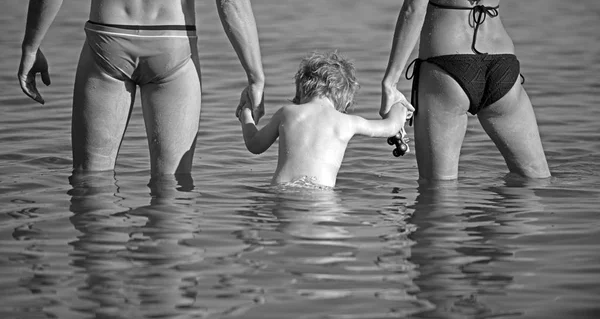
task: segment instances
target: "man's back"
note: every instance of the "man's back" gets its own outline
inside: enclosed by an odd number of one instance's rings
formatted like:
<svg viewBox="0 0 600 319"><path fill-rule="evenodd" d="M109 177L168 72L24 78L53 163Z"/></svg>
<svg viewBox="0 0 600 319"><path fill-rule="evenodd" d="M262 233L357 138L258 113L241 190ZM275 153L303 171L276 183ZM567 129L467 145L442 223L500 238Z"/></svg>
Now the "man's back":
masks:
<svg viewBox="0 0 600 319"><path fill-rule="evenodd" d="M133 25L195 25L195 11L194 0L154 0L150 1L144 0L91 0L90 20L96 22L110 24Z"/></svg>

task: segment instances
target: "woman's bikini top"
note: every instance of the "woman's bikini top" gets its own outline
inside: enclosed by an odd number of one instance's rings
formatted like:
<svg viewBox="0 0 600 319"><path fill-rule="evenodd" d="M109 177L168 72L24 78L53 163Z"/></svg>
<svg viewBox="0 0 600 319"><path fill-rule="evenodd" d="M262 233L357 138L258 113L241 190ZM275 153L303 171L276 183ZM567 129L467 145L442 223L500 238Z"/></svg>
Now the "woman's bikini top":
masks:
<svg viewBox="0 0 600 319"><path fill-rule="evenodd" d="M488 15L493 18L498 16L499 12L498 11L499 5L494 7L481 5L477 5L472 7L464 7L448 5L438 4L433 2L429 2L430 5L443 9L466 10L470 10L472 17L474 25L474 32L472 44L472 50L477 54L483 54L475 48L477 34L479 27L485 20Z"/></svg>

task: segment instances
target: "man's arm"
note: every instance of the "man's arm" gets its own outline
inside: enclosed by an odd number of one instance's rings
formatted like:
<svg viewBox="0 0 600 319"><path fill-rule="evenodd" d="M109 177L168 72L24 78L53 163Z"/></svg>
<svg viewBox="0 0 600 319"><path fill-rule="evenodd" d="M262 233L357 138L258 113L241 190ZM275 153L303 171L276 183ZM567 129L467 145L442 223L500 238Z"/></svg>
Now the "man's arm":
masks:
<svg viewBox="0 0 600 319"><path fill-rule="evenodd" d="M44 105L44 101L37 89L35 79L37 73L41 73L43 83L47 85L51 83L48 71L48 65L44 55L40 49L41 43L58 12L62 4L63 0L30 0L28 9L26 27L24 38L22 44L22 53L18 73L18 78L22 89L29 97Z"/></svg>
<svg viewBox="0 0 600 319"><path fill-rule="evenodd" d="M258 33L254 16L251 5L250 0L216 0L218 13L225 32L237 55L247 75L248 81L248 93L252 107L254 120L255 119L257 123L264 114L264 102L263 100L265 79L262 64L259 42Z"/></svg>
<svg viewBox="0 0 600 319"><path fill-rule="evenodd" d="M387 113L391 105L399 99L397 97L400 93L396 86L403 70L410 55L417 42L424 20L427 8L428 0L405 0L398 17L393 39L391 52L388 63L382 83L382 98L380 112L381 117ZM409 110L414 111L411 105Z"/></svg>
<svg viewBox="0 0 600 319"><path fill-rule="evenodd" d="M252 110L245 106L241 111L239 118L242 128L245 144L249 151L254 154L259 154L265 151L275 142L279 135L279 126L282 114L282 108L275 112L271 119L264 127L259 130L256 125L252 117Z"/></svg>

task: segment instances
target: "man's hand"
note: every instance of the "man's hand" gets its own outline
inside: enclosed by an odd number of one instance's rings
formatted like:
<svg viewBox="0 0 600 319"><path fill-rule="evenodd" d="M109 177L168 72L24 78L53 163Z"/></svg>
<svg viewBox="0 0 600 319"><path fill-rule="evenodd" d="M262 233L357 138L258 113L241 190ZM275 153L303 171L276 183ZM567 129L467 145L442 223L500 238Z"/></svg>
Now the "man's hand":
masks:
<svg viewBox="0 0 600 319"><path fill-rule="evenodd" d="M241 111L246 104L250 105L252 110L253 120L258 124L259 119L265 114L264 103L264 84L258 84L254 83L248 85L243 91L240 100L240 102L236 110L236 116L239 117Z"/></svg>
<svg viewBox="0 0 600 319"><path fill-rule="evenodd" d="M47 86L51 84L50 76L48 70L48 64L44 55L39 48L35 54L22 54L18 72L18 77L20 85L24 93L34 100L43 105L45 102L38 90L36 84L36 74L41 73L42 82Z"/></svg>
<svg viewBox="0 0 600 319"><path fill-rule="evenodd" d="M407 109L407 120L411 117L413 112L415 111L414 107L410 104L404 95L394 86L387 86L383 85L382 88L382 92L381 105L379 113L381 117L384 117L389 111L392 105L399 102Z"/></svg>

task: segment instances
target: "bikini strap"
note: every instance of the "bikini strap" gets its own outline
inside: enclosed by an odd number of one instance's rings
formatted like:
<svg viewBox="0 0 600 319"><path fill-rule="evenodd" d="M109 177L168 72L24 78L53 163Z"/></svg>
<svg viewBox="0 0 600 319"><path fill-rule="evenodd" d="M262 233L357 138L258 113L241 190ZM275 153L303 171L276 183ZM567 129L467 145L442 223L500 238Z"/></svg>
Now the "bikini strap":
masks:
<svg viewBox="0 0 600 319"><path fill-rule="evenodd" d="M418 91L420 68L421 64L423 60L416 57L407 67L405 73L405 78L408 80L413 80L411 92L411 103L415 110L412 117L409 120L409 126L412 126L414 117L417 115L418 109ZM409 72L412 68L412 71L409 76Z"/></svg>
<svg viewBox="0 0 600 319"><path fill-rule="evenodd" d="M407 80L411 80L415 76L415 72L418 66L417 65L420 61L420 59L419 58L415 58L407 67L405 73L405 77ZM411 69L412 67L412 71L410 75L409 76L409 72Z"/></svg>
<svg viewBox="0 0 600 319"><path fill-rule="evenodd" d="M432 6L444 9L463 10L470 10L473 23L474 23L474 32L472 44L471 49L477 54L483 54L476 49L476 44L477 34L480 26L485 20L487 16L493 17L497 17L499 15L498 8L499 10L499 5L493 7L491 6L478 5L471 7L464 7L440 4L432 2L428 2Z"/></svg>

